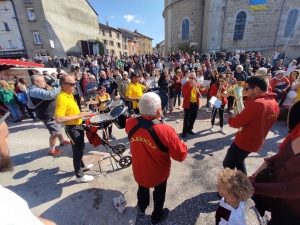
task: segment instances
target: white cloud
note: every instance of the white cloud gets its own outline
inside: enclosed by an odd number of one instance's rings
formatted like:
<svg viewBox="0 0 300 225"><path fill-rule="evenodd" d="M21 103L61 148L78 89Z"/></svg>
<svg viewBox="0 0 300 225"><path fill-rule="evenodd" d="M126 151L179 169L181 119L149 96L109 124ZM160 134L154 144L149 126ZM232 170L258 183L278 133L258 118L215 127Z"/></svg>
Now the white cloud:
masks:
<svg viewBox="0 0 300 225"><path fill-rule="evenodd" d="M114 16L110 16L110 18L114 18Z"/></svg>
<svg viewBox="0 0 300 225"><path fill-rule="evenodd" d="M125 18L127 22L131 22L134 18L134 16L132 15L124 15L124 20Z"/></svg>
<svg viewBox="0 0 300 225"><path fill-rule="evenodd" d="M133 21L138 24L144 24L145 22L141 19Z"/></svg>

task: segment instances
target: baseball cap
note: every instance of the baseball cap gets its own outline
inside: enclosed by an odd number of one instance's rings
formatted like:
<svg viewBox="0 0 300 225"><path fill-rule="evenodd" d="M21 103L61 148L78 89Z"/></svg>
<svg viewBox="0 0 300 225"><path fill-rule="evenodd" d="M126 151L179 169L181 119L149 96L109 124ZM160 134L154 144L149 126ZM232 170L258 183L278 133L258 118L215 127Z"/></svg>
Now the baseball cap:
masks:
<svg viewBox="0 0 300 225"><path fill-rule="evenodd" d="M132 74L131 72L131 77L139 77L141 76L137 73L133 72Z"/></svg>
<svg viewBox="0 0 300 225"><path fill-rule="evenodd" d="M280 74L284 74L286 72L282 70L277 70L279 71L276 71L275 75Z"/></svg>

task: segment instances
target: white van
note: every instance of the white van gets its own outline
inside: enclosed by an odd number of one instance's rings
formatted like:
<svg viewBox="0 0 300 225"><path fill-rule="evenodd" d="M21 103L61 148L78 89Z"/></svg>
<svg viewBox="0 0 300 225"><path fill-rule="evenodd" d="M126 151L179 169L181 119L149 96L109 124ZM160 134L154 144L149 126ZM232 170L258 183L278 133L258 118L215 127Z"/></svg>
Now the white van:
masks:
<svg viewBox="0 0 300 225"><path fill-rule="evenodd" d="M15 76L19 78L23 78L26 80L27 84L31 84L30 77L38 73L43 74L43 71L46 71L50 73L50 74L54 72L56 73L56 68L11 68L11 69L0 71L0 79L7 81L12 81L14 76ZM65 73L65 71L61 70L62 73Z"/></svg>

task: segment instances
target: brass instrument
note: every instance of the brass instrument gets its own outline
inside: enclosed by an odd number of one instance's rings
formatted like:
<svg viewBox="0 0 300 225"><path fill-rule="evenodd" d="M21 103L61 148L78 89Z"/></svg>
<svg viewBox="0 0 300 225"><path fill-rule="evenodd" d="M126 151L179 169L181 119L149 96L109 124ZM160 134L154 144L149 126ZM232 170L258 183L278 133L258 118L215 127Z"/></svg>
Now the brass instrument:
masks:
<svg viewBox="0 0 300 225"><path fill-rule="evenodd" d="M235 116L240 113L241 113L244 108L243 97L244 97L243 92L245 84L245 82L243 81L239 81L234 85L229 85L229 87L227 89L228 96L233 96L235 99L233 105L233 111L234 116ZM244 127L241 127L237 130L241 132L244 130Z"/></svg>

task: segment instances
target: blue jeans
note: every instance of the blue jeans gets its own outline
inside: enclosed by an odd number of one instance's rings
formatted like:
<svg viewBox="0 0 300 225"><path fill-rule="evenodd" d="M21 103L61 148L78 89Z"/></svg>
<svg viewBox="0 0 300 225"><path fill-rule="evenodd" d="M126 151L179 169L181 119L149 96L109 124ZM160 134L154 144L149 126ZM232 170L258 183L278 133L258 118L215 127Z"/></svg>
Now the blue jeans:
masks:
<svg viewBox="0 0 300 225"><path fill-rule="evenodd" d="M178 97L178 105L180 108L181 104L181 90L176 90L178 91L174 91L174 108L176 104L176 100Z"/></svg>
<svg viewBox="0 0 300 225"><path fill-rule="evenodd" d="M20 119L20 113L17 107L19 106L16 104L12 104L14 105L7 105L7 107L12 115L13 119L13 120L17 120Z"/></svg>
<svg viewBox="0 0 300 225"><path fill-rule="evenodd" d="M132 102L130 101L126 101L126 99L125 98L121 98L121 99L125 104L128 108L128 112L130 113L132 109Z"/></svg>

